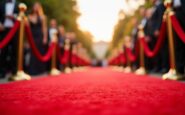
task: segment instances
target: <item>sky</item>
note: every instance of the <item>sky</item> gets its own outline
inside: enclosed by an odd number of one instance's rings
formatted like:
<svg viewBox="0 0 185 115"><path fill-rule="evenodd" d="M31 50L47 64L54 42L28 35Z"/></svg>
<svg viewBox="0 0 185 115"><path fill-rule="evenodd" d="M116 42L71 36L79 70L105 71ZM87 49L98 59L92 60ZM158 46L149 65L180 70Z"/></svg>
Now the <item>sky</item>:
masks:
<svg viewBox="0 0 185 115"><path fill-rule="evenodd" d="M113 33L114 26L115 26L118 20L118 16L119 12L121 9L128 14L133 13L133 11L139 7L139 5L143 4L143 1L145 0L127 0L129 1L127 4L126 0L77 0L80 13L81 13L81 15L78 20L78 23L81 30L88 31L94 36L93 41L97 42L100 41L104 41L108 42L111 41Z"/></svg>

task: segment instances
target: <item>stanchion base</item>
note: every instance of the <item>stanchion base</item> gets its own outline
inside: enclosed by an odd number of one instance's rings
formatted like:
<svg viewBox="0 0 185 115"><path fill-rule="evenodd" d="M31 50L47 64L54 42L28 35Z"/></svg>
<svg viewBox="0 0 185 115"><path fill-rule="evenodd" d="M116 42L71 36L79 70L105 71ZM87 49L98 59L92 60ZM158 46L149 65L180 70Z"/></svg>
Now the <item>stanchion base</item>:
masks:
<svg viewBox="0 0 185 115"><path fill-rule="evenodd" d="M60 71L58 69L54 68L50 71L51 76L52 75L59 75L60 73Z"/></svg>
<svg viewBox="0 0 185 115"><path fill-rule="evenodd" d="M31 80L31 76L27 74L23 71L18 71L18 72L7 80L12 81L18 81L27 80Z"/></svg>
<svg viewBox="0 0 185 115"><path fill-rule="evenodd" d="M79 70L79 68L77 67L73 67L72 71L74 72L78 72Z"/></svg>
<svg viewBox="0 0 185 115"><path fill-rule="evenodd" d="M141 67L135 71L135 74L140 75L145 75L146 73L146 72L145 68Z"/></svg>
<svg viewBox="0 0 185 115"><path fill-rule="evenodd" d="M176 70L174 69L170 69L168 73L164 74L162 77L163 80L178 80L182 79L182 75L178 74Z"/></svg>
<svg viewBox="0 0 185 115"><path fill-rule="evenodd" d="M71 68L67 67L64 69L64 73L68 74L72 72Z"/></svg>
<svg viewBox="0 0 185 115"><path fill-rule="evenodd" d="M124 68L120 66L115 66L113 67L112 67L114 71L123 72L124 70Z"/></svg>
<svg viewBox="0 0 185 115"><path fill-rule="evenodd" d="M124 73L131 73L132 71L131 67L127 67L124 69Z"/></svg>
<svg viewBox="0 0 185 115"><path fill-rule="evenodd" d="M123 72L124 70L124 68L120 66L117 68L118 73L119 72Z"/></svg>

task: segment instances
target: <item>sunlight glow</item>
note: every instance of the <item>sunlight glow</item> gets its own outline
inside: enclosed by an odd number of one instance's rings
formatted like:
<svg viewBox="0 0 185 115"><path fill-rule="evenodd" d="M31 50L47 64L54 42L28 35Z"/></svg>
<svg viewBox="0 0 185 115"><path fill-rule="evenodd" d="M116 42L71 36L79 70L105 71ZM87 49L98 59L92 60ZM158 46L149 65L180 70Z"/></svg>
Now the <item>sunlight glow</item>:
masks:
<svg viewBox="0 0 185 115"><path fill-rule="evenodd" d="M81 13L81 15L79 19L78 18L78 23L81 29L87 31L91 32L94 37L94 40L95 42L100 41L107 41L107 42L111 41L112 36L113 32L113 29L118 20L118 14L121 9L127 14L131 14L132 15L134 11L135 10L142 4L144 3L144 0L128 0L128 3L127 0L77 0L78 2L78 6Z"/></svg>

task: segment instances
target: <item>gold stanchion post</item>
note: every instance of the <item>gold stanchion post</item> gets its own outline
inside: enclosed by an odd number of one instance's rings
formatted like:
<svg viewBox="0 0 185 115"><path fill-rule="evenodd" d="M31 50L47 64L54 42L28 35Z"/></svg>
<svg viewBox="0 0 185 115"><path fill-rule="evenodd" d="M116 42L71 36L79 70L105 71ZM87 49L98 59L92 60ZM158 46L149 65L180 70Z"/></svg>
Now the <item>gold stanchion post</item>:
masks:
<svg viewBox="0 0 185 115"><path fill-rule="evenodd" d="M55 45L55 47L52 55L51 62L51 69L50 74L56 76L54 75L59 75L60 73L60 72L57 68L57 64L56 66L57 62L56 58L57 60L57 53L56 52L57 50ZM52 41L50 42L57 43L58 39L57 36L57 32L53 34Z"/></svg>
<svg viewBox="0 0 185 115"><path fill-rule="evenodd" d="M125 68L124 67L124 72L127 73L133 72L132 71L131 66L131 62L128 55L126 50L125 49L126 52L125 57L126 55L127 64ZM125 39L125 46L126 48L130 47L130 37L126 36Z"/></svg>
<svg viewBox="0 0 185 115"><path fill-rule="evenodd" d="M120 61L120 64L118 66L118 71L123 72L124 70L125 69L121 60L122 60L122 58L118 61ZM123 52L124 52L122 47L119 48L119 54L118 52L119 56L121 54L123 54Z"/></svg>
<svg viewBox="0 0 185 115"><path fill-rule="evenodd" d="M72 52L73 55L77 55L78 51L78 49L77 44L74 44ZM77 60L74 61L76 61L75 64L73 64L72 72L73 70L74 72L78 70L77 66L76 62L77 64Z"/></svg>
<svg viewBox="0 0 185 115"><path fill-rule="evenodd" d="M139 69L138 69L134 72L139 75L145 75L146 73L145 65L144 58L144 49L141 43L139 41L140 48L138 49L140 49L139 53L140 59L139 57L140 61L140 65ZM138 37L140 38L144 37L144 35L143 26L141 25L140 24L138 28L139 30Z"/></svg>
<svg viewBox="0 0 185 115"><path fill-rule="evenodd" d="M70 41L71 40L67 39L65 40L65 44L64 48L65 50L69 50L70 48ZM72 71L70 67L69 66L69 62L67 62L66 67L64 69L64 73L71 73Z"/></svg>
<svg viewBox="0 0 185 115"><path fill-rule="evenodd" d="M27 9L26 5L22 3L19 5L19 10L20 10L19 14L18 19L20 22L20 29L19 33L18 46L18 56L17 60L18 58L17 63L17 73L8 79L11 81L27 80L30 80L31 78L30 76L23 71L23 50L24 34L24 27L26 18L25 13L25 12Z"/></svg>
<svg viewBox="0 0 185 115"><path fill-rule="evenodd" d="M174 14L174 12L173 12L171 7L172 3L172 0L165 0L164 5L165 3L166 8L167 8L165 13L167 21L168 35L169 50L169 54L171 67L168 73L164 74L162 77L165 81L166 79L173 80L178 80L182 78L182 76L181 75L177 73L176 69L175 58L174 42L173 34L172 25L171 21L170 16Z"/></svg>

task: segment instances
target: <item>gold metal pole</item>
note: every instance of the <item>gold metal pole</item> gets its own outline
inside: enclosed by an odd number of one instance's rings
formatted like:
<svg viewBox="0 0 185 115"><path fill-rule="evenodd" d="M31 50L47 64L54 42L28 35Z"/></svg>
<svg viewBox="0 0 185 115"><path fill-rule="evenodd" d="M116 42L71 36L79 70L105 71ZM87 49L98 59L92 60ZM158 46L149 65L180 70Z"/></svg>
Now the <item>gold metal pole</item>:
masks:
<svg viewBox="0 0 185 115"><path fill-rule="evenodd" d="M123 72L125 68L124 67L124 63L121 62L119 66L118 64L118 71ZM123 56L123 52L124 52L122 47L120 47L119 50L119 55L122 54ZM123 60L122 57L121 60Z"/></svg>
<svg viewBox="0 0 185 115"><path fill-rule="evenodd" d="M165 3L165 7L166 5L167 9L165 13L167 17L166 19L167 19L168 36L169 51L170 61L171 66L169 72L163 75L162 77L164 80L168 79L173 80L177 80L182 78L182 76L181 75L177 73L176 68L175 57L174 42L173 33L171 20L170 16L174 14L171 7L172 1L170 0L166 0Z"/></svg>
<svg viewBox="0 0 185 115"><path fill-rule="evenodd" d="M23 50L24 34L24 28L26 16L25 17L25 12L27 8L25 4L21 3L19 6L20 13L19 14L18 20L20 21L20 29L19 33L18 46L18 54L17 67L17 71L16 75L14 75L8 79L11 81L27 80L30 80L31 78L28 74L24 73L23 68Z"/></svg>
<svg viewBox="0 0 185 115"><path fill-rule="evenodd" d="M66 38L65 43L64 49L66 50L70 50L70 41L71 40L67 39ZM67 74L72 72L71 68L69 66L69 62L67 62L66 67L64 69L64 73L68 73Z"/></svg>
<svg viewBox="0 0 185 115"><path fill-rule="evenodd" d="M56 47L55 45L55 47L52 55L51 64L51 69L50 74L54 76L57 75L61 74L60 73L60 72L57 68L56 63L57 65L57 59L56 61L57 57L56 54L57 56L56 50L57 52ZM53 34L52 41L51 42L57 43L57 38L58 40L57 36L57 32Z"/></svg>
<svg viewBox="0 0 185 115"><path fill-rule="evenodd" d="M79 54L78 53L78 49L77 44L74 44L73 51L71 52L75 55ZM77 66L78 68L77 64L77 60L75 58L75 62L72 69L74 72L78 70L78 69Z"/></svg>
<svg viewBox="0 0 185 115"><path fill-rule="evenodd" d="M126 56L125 54L127 62L127 66L124 68L124 72L127 73L128 73L132 72L130 59L129 58L127 54L127 50L126 52Z"/></svg>
<svg viewBox="0 0 185 115"><path fill-rule="evenodd" d="M18 67L17 65L18 71L22 71L23 69L22 64L23 66L23 46L24 32L24 26L25 24L24 17L22 17L20 25L19 37L18 42L18 62L17 63Z"/></svg>
<svg viewBox="0 0 185 115"><path fill-rule="evenodd" d="M144 60L145 62L144 57L144 49L140 41L139 43L140 49L139 53L140 59L139 57L140 61L140 68L135 71L136 74L141 75L145 75L146 73L145 64ZM139 28L138 38L139 36L139 38L144 37L144 35L143 26L141 25L140 24L138 28Z"/></svg>

